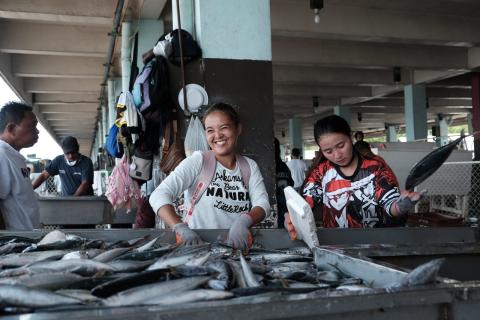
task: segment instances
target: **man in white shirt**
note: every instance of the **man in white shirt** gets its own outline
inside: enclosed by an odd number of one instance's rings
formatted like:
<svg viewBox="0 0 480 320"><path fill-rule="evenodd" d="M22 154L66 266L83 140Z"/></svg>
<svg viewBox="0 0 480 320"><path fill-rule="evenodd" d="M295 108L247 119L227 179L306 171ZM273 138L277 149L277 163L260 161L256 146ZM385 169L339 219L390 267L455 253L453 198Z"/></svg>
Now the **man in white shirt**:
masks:
<svg viewBox="0 0 480 320"><path fill-rule="evenodd" d="M298 191L299 191L303 183L305 178L305 174L308 169L308 168L305 162L301 159L300 158L300 150L297 148L293 148L291 154L292 159L286 163L288 164L287 165L290 170L292 177L294 181L294 189Z"/></svg>
<svg viewBox="0 0 480 320"><path fill-rule="evenodd" d="M9 102L0 109L0 174L2 178L0 180L0 210L3 216L6 229L11 230L31 230L39 227L39 211L38 202L33 190L29 177L29 173L25 159L19 152L22 148L31 147L37 142L39 132L37 128L37 120L30 106L19 102Z"/></svg>

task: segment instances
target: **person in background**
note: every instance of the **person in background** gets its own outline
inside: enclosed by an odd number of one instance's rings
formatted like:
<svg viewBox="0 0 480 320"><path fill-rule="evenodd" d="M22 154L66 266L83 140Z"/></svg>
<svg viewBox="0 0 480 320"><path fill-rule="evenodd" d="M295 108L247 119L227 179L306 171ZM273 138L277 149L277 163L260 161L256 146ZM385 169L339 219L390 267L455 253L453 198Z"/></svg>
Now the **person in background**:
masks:
<svg viewBox="0 0 480 320"><path fill-rule="evenodd" d="M292 178L290 170L286 164L282 160L280 154L280 144L277 138L274 138L275 155L276 175L276 196L277 204L278 224L278 228L282 228L284 224L284 214L288 211L287 209L286 200L284 192L284 188L288 186L294 186L294 182Z"/></svg>
<svg viewBox="0 0 480 320"><path fill-rule="evenodd" d="M355 151L356 151L362 155L367 157L374 157L376 156L372 151L369 143L362 140L355 142L354 147Z"/></svg>
<svg viewBox="0 0 480 320"><path fill-rule="evenodd" d="M77 139L71 136L68 136L62 140L61 146L64 153L63 155L59 155L50 162L45 169L35 180L32 184L34 189L38 188L41 184L51 176L59 175L62 187L62 196L93 196L93 164L91 159L79 153L79 145Z"/></svg>
<svg viewBox="0 0 480 320"><path fill-rule="evenodd" d="M22 148L32 147L38 140L37 119L33 112L32 107L20 102L9 102L0 109L0 212L2 213L5 226L7 230L20 230L29 231L40 227L39 209L38 202L32 187L28 172L26 160L19 152Z"/></svg>
<svg viewBox="0 0 480 320"><path fill-rule="evenodd" d="M291 155L292 159L287 162L287 165L290 170L292 177L294 181L294 186L295 190L299 191L303 183L305 178L305 174L308 169L308 168L304 160L300 159L300 149L296 148L292 148Z"/></svg>
<svg viewBox="0 0 480 320"><path fill-rule="evenodd" d="M355 132L354 136L355 142L363 141L364 139L364 133L362 131L359 131Z"/></svg>
<svg viewBox="0 0 480 320"><path fill-rule="evenodd" d="M177 243L189 245L201 243L202 239L193 229L229 229L227 242L235 248L242 250L248 248L253 240L249 228L262 221L270 213L270 206L267 194L259 168L254 160L244 157L247 162L251 172L248 186L244 186L244 181L237 158L236 145L242 129L237 112L231 105L224 103L215 103L204 114L204 123L207 141L216 160L215 172L212 180L194 207L191 200L196 192L196 181L201 172L203 164L203 157L201 152L197 151L182 161L176 168L155 190L151 195L149 201L156 214L176 233ZM185 191L186 214L184 220L175 212L173 201Z"/></svg>
<svg viewBox="0 0 480 320"><path fill-rule="evenodd" d="M334 115L319 119L314 126L314 136L320 150L320 157L314 160L302 191L303 196L312 209L321 207L323 228L351 228L397 226L399 221L410 211L414 208L415 204L422 197L422 193L406 191L400 192L397 180L391 169L387 166L383 160L375 156L371 157L359 153L354 150L349 124L341 117ZM285 226L289 232L291 237L295 237L295 230L287 213Z"/></svg>

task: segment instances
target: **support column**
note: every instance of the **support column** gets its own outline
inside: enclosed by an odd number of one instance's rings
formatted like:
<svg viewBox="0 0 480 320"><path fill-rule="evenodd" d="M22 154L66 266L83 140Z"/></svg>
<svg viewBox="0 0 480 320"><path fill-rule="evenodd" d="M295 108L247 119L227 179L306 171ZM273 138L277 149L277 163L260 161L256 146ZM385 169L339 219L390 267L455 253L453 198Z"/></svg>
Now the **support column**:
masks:
<svg viewBox="0 0 480 320"><path fill-rule="evenodd" d="M242 0L240 6L238 0L209 0L207 1L195 1L195 28L198 42L202 50L203 60L187 64L186 83L196 83L205 87L209 96L209 105L223 101L237 106L243 126L243 130L238 143L238 152L253 158L260 167L271 203L274 203L275 187L275 169L273 133L273 91L270 11L270 0ZM181 85L180 71L178 67L176 74L172 73L172 77L178 77L171 82L173 91L178 95ZM183 22L188 19L182 19L182 28L186 29ZM174 6L171 12L175 12Z"/></svg>
<svg viewBox="0 0 480 320"><path fill-rule="evenodd" d="M108 79L107 85L108 95L108 127L111 128L111 127L114 123L116 115L115 108L115 101L116 97L115 96L114 85L114 80L112 79Z"/></svg>
<svg viewBox="0 0 480 320"><path fill-rule="evenodd" d="M300 149L302 156L304 152L303 147L303 136L302 131L303 133L301 119L293 118L289 120L289 142L291 149L296 148Z"/></svg>
<svg viewBox="0 0 480 320"><path fill-rule="evenodd" d="M121 51L121 60L122 82L122 91L126 93L129 89L129 85L131 65L131 52L132 48L131 33L131 22L122 22Z"/></svg>
<svg viewBox="0 0 480 320"><path fill-rule="evenodd" d="M164 25L163 20L144 19L139 21L138 28L138 48L137 63L139 70L142 70L143 66L142 54L153 48L156 44L157 40L163 35L164 31Z"/></svg>
<svg viewBox="0 0 480 320"><path fill-rule="evenodd" d="M397 129L395 125L387 125L387 142L396 142L398 141L397 136Z"/></svg>
<svg viewBox="0 0 480 320"><path fill-rule="evenodd" d="M105 143L106 139L106 138L108 134L108 128L107 108L108 108L104 101L101 108L102 114L102 136Z"/></svg>
<svg viewBox="0 0 480 320"><path fill-rule="evenodd" d="M405 107L405 115L406 131L407 141L412 141L422 139L426 139L428 134L427 123L426 96L425 85L408 85L404 87Z"/></svg>
<svg viewBox="0 0 480 320"><path fill-rule="evenodd" d="M473 73L472 76L472 123L473 131L471 132L476 132L480 131L480 73ZM477 134L474 138L474 161L480 161L480 136Z"/></svg>
<svg viewBox="0 0 480 320"><path fill-rule="evenodd" d="M441 114L437 115L437 121L439 128L439 146L442 146L448 143L448 123L446 118Z"/></svg>
<svg viewBox="0 0 480 320"><path fill-rule="evenodd" d="M334 106L334 114L339 116L343 118L350 124L351 122L351 115L350 108L348 107L338 105L340 106Z"/></svg>

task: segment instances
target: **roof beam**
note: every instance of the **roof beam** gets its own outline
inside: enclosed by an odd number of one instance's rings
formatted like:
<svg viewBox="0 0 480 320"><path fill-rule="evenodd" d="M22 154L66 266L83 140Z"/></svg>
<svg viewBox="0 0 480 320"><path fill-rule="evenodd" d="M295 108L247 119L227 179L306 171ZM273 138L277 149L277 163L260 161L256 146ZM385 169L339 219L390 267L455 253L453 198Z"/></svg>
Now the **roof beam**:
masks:
<svg viewBox="0 0 480 320"><path fill-rule="evenodd" d="M80 26L70 26L54 25L34 23L22 23L3 20L0 23L0 30L2 30L0 37L0 52L27 54L58 55L93 57L105 57L107 49L108 39L108 28Z"/></svg>
<svg viewBox="0 0 480 320"><path fill-rule="evenodd" d="M12 58L12 71L15 76L22 77L62 78L89 79L102 79L103 73L103 67L104 59L79 57L27 55L14 55Z"/></svg>
<svg viewBox="0 0 480 320"><path fill-rule="evenodd" d="M431 9L426 12L419 12L413 7L410 11L400 10L391 10L383 8L376 8L364 3L360 6L354 6L338 5L338 2L326 2L320 13L321 19L321 24L314 24L313 13L306 2L302 3L291 1L277 1L271 7L271 22L273 35L318 38L332 38L348 40L399 43L450 45L461 45L465 46L478 43L480 36L479 22L478 17L469 19L464 16L457 16L442 14L432 14Z"/></svg>
<svg viewBox="0 0 480 320"><path fill-rule="evenodd" d="M396 67L438 69L468 69L468 49L459 47L431 46L388 44L327 40L304 39L277 37L273 37L272 42L273 63L292 64L298 64L300 60L303 65L365 67L389 68Z"/></svg>
<svg viewBox="0 0 480 320"><path fill-rule="evenodd" d="M333 97L356 97L360 96L367 97L371 96L371 87L349 86L316 86L284 85L278 84L274 86L274 96L304 96Z"/></svg>
<svg viewBox="0 0 480 320"><path fill-rule="evenodd" d="M283 83L288 84L290 83L307 84L352 85L363 85L367 86L384 85L394 85L393 69L370 69L348 68L317 67L274 64L273 69L273 78L275 83ZM408 84L409 74L407 69L402 69L401 84Z"/></svg>
<svg viewBox="0 0 480 320"><path fill-rule="evenodd" d="M36 93L49 93L72 94L86 93L89 94L99 94L100 90L100 83L86 79L50 79L46 81L40 78L26 78L24 81L25 89L27 92Z"/></svg>
<svg viewBox="0 0 480 320"><path fill-rule="evenodd" d="M99 102L98 93L82 94L47 94L41 93L43 94L36 93L34 96L34 103L37 105L62 105L85 104L89 104L96 103L98 106Z"/></svg>

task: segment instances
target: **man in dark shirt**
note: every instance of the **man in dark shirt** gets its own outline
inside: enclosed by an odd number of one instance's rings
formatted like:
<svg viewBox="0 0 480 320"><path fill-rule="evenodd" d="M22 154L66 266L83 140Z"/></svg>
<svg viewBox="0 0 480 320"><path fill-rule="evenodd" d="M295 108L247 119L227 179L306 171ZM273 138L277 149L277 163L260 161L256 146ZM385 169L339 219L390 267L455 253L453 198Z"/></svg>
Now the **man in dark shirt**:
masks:
<svg viewBox="0 0 480 320"><path fill-rule="evenodd" d="M35 180L32 185L35 190L39 186L49 177L59 174L62 186L62 196L88 196L93 195L93 190L92 186L93 182L93 163L89 158L79 153L79 145L76 138L69 136L62 141L62 149L64 154L56 157Z"/></svg>
<svg viewBox="0 0 480 320"><path fill-rule="evenodd" d="M274 138L275 152L276 178L276 196L277 202L278 224L278 228L283 228L284 222L284 214L288 211L284 192L284 188L288 186L293 186L294 182L292 178L291 173L288 167L282 160L280 154L280 144L277 138Z"/></svg>

